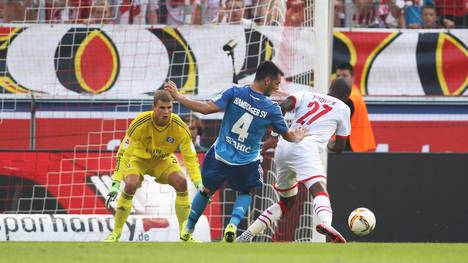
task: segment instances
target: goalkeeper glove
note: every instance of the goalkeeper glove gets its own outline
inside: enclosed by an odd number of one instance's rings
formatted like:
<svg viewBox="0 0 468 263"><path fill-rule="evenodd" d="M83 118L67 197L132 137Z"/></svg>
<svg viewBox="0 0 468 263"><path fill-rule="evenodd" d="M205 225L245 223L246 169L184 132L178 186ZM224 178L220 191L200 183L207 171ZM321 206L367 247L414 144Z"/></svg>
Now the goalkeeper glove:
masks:
<svg viewBox="0 0 468 263"><path fill-rule="evenodd" d="M116 200L120 186L120 181L114 180L112 183L110 190L106 198L106 199L105 205L108 210L112 209L111 208L110 203Z"/></svg>

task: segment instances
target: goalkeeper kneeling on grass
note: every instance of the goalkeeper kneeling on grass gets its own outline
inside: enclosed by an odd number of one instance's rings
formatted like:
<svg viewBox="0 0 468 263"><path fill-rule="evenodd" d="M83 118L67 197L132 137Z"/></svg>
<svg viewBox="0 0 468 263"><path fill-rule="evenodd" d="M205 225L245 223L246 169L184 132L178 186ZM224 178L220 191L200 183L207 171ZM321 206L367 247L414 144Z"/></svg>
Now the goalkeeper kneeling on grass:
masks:
<svg viewBox="0 0 468 263"><path fill-rule="evenodd" d="M156 182L171 185L176 191L175 209L179 224L179 231L182 227L182 223L188 218L190 210L190 203L186 179L174 153L177 149L181 151L185 166L194 185L199 189L203 188L197 155L191 139L191 135L188 127L177 114L172 113L172 107L173 99L167 91L155 91L153 102L153 110L141 113L135 118L128 128L124 139L120 145L117 155L113 181L111 189L106 200L106 207L110 210L110 203L116 199L120 186L121 179L125 181L125 186L117 202L117 207L115 211L115 226L112 232L104 241L109 242L119 242L123 227L131 211L133 195L142 184L144 173L154 177Z"/></svg>

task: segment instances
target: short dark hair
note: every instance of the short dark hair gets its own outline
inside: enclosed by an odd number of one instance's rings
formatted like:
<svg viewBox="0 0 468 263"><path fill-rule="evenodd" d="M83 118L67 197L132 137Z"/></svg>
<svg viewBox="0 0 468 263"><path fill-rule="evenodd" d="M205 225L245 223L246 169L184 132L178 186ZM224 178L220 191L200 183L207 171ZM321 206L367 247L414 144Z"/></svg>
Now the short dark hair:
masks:
<svg viewBox="0 0 468 263"><path fill-rule="evenodd" d="M157 101L170 102L174 101L173 100L173 99L169 92L165 90L158 90L154 93L153 100L153 105L156 105Z"/></svg>
<svg viewBox="0 0 468 263"><path fill-rule="evenodd" d="M271 61L265 61L259 65L256 71L256 73L254 81L259 81L263 80L268 77L272 77L276 78L279 74L284 77L284 73Z"/></svg>
<svg viewBox="0 0 468 263"><path fill-rule="evenodd" d="M351 76L354 76L354 70L353 66L349 63L345 62L346 63L339 64L336 69L335 71L338 70L348 70L350 72Z"/></svg>
<svg viewBox="0 0 468 263"><path fill-rule="evenodd" d="M347 81L343 78L338 78L333 81L332 81L331 85L329 89L329 94L338 98L343 98L346 96L350 97L349 96L351 92L351 87Z"/></svg>
<svg viewBox="0 0 468 263"><path fill-rule="evenodd" d="M435 5L431 3L428 3L424 5L423 6L421 9L421 14L423 10L426 9L431 9L435 11L437 13L436 7Z"/></svg>

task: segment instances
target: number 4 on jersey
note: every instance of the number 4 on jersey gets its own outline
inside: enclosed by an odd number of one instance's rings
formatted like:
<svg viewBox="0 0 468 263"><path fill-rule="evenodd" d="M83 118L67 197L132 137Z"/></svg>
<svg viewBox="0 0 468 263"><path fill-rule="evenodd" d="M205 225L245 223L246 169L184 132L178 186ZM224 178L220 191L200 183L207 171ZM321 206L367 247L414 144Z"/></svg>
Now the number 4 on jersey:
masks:
<svg viewBox="0 0 468 263"><path fill-rule="evenodd" d="M333 109L334 108L326 104L322 104L323 110L319 111L316 115L315 113L319 110L320 106L320 104L316 101L309 103L307 107L312 108L296 121L297 123L309 125L310 124ZM306 123L305 119L312 115L315 114L314 116L310 118Z"/></svg>
<svg viewBox="0 0 468 263"><path fill-rule="evenodd" d="M250 126L254 116L248 113L244 113L236 122L233 126L231 130L232 133L234 133L238 134L238 141L243 142L247 139L248 135L248 130Z"/></svg>

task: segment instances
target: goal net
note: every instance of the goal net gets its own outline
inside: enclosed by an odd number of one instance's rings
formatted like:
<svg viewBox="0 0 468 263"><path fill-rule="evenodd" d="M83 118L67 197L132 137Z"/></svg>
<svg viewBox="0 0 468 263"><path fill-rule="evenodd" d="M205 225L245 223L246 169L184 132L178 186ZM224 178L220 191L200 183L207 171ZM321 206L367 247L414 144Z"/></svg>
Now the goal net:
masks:
<svg viewBox="0 0 468 263"><path fill-rule="evenodd" d="M131 121L139 112L152 110L152 96L155 90L161 89L166 80L174 81L182 93L200 100L211 98L234 83L251 83L257 66L264 61L273 60L286 73L281 92L275 96L279 98L297 90L310 89L314 79L314 72L316 36L312 18L315 3L311 0L299 1L266 0L248 1L231 0L219 1L105 1L45 1L26 1L30 6L5 6L4 23L0 29L0 135L2 139L0 169L0 211L4 229L9 229L9 234L0 237L4 240L101 240L113 227L112 213L105 209L104 204L112 179L116 151ZM174 208L175 192L170 186L157 184L151 177L145 175L145 181L134 198L131 218L127 222L122 240L133 241L158 240L174 241L178 239L178 229ZM275 228L261 236L259 240L311 241L312 217L309 195L302 192L298 206L290 215L294 220L285 219ZM235 193L225 188L214 196L199 225L197 235L204 240L220 240L224 226L228 223ZM190 127L198 125L194 140L200 149L209 147L216 137L222 113L205 116L197 115L199 122L188 120ZM268 164L265 174L265 185L255 198L252 210L240 226L241 231L278 197L272 188L274 169ZM175 103L174 112L184 117L192 113L185 108ZM188 179L192 195L196 190ZM54 234L46 236L48 226ZM202 149L198 159L204 159ZM229 42L231 50L224 48Z"/></svg>

